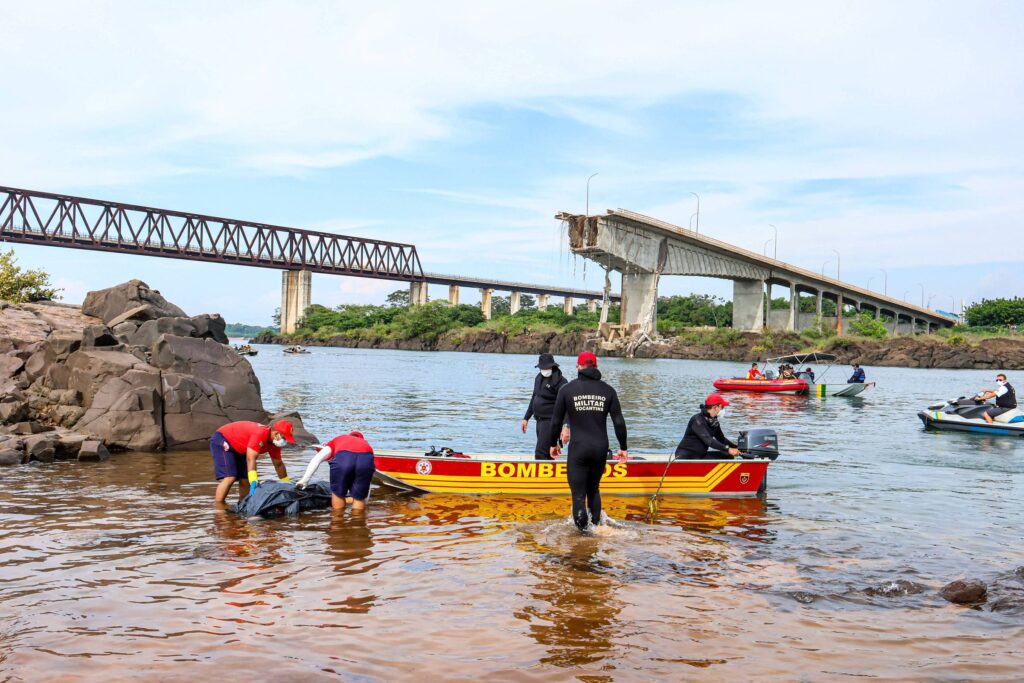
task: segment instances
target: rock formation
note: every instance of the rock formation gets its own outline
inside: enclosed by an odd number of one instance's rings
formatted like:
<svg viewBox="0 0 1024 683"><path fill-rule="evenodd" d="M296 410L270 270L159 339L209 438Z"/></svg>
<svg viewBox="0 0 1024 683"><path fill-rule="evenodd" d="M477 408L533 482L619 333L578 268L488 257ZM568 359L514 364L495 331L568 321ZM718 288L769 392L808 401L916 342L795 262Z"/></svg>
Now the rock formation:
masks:
<svg viewBox="0 0 1024 683"><path fill-rule="evenodd" d="M108 448L146 451L180 448L201 448L212 432L227 422L238 420L266 421L269 417L262 404L259 382L248 361L227 345L224 319L214 313L190 317L138 279L108 289L89 293L82 308L46 302L13 306L0 303L0 421L6 434L0 437L0 465L8 461L50 461L55 458L104 459ZM301 418L288 416L309 442L314 438L302 429Z"/></svg>

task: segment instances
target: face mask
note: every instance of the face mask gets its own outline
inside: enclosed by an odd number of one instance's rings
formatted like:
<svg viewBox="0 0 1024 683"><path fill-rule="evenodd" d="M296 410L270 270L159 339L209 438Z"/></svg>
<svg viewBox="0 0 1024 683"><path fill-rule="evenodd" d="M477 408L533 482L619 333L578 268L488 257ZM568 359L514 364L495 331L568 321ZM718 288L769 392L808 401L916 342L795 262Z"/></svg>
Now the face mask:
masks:
<svg viewBox="0 0 1024 683"><path fill-rule="evenodd" d="M287 443L286 439L282 438L275 439L273 440L273 444L278 447L284 447Z"/></svg>
<svg viewBox="0 0 1024 683"><path fill-rule="evenodd" d="M543 369L539 371L541 375L546 378L551 376L554 370L550 369Z"/></svg>
<svg viewBox="0 0 1024 683"><path fill-rule="evenodd" d="M996 380L996 382L999 386L1003 386L1005 384L1005 380Z"/></svg>

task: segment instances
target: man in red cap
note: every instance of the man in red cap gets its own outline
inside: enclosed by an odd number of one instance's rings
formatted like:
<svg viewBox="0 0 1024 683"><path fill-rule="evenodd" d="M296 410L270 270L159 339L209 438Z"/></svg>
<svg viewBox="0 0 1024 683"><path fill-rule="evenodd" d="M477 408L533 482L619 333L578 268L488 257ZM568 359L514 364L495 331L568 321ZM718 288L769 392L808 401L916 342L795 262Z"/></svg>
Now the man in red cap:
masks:
<svg viewBox="0 0 1024 683"><path fill-rule="evenodd" d="M359 431L353 431L348 434L336 437L320 448L317 453L311 460L303 476L295 486L305 488L318 466L325 461L329 461L330 473L330 486L332 494L332 508L339 511L344 510L348 498L352 498L353 511L363 511L370 491L370 487L375 470L374 450Z"/></svg>
<svg viewBox="0 0 1024 683"><path fill-rule="evenodd" d="M741 456L736 444L725 437L718 419L724 408L730 405L720 393L713 393L707 397L698 414L691 416L684 435L675 452L675 459L723 459Z"/></svg>
<svg viewBox="0 0 1024 683"><path fill-rule="evenodd" d="M587 531L590 524L601 524L601 502L599 486L605 469L609 447L606 418L611 417L620 450L615 458L622 460L627 458L627 432L616 391L601 379L596 356L590 352L582 352L577 359L578 378L559 389L547 439L551 457L559 457L560 451L557 442L563 424L567 421L572 435L567 458L567 476L572 496L572 514L574 522L581 532Z"/></svg>
<svg viewBox="0 0 1024 683"><path fill-rule="evenodd" d="M233 422L223 426L214 433L210 441L210 448L215 467L215 477L218 481L215 497L216 503L223 503L235 481L239 481L239 500L243 499L257 487L258 479L256 460L259 454L269 453L280 481L289 481L286 468L281 458L280 448L289 443L295 443L292 424L286 420L280 420L269 426L249 421Z"/></svg>

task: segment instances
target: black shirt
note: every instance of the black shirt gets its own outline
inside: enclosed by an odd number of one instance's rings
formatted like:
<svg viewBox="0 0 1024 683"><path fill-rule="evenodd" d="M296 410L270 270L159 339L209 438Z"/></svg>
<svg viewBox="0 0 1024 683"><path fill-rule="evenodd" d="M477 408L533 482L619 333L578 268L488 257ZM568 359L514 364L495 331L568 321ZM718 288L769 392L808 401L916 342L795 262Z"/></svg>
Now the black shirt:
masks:
<svg viewBox="0 0 1024 683"><path fill-rule="evenodd" d="M526 412L523 419L528 421L533 415L539 420L549 420L552 416L557 395L560 389L568 383L558 368L553 368L551 376L546 378L542 374L538 373L535 378L533 392Z"/></svg>
<svg viewBox="0 0 1024 683"><path fill-rule="evenodd" d="M616 391L609 385L601 380L601 372L596 368L585 368L579 371L578 378L564 385L558 393L554 409L548 441L549 448L556 443L563 423L567 421L571 430L571 453L600 454L603 459L608 451L607 416L611 418L620 449L627 450L627 432Z"/></svg>
<svg viewBox="0 0 1024 683"><path fill-rule="evenodd" d="M707 409L702 407L701 412L691 417L683 437L677 447L675 453L675 457L685 459L698 459L704 457L710 449L726 451L731 447L736 448L736 444L726 438L717 419L712 417L708 414Z"/></svg>
<svg viewBox="0 0 1024 683"><path fill-rule="evenodd" d="M1017 407L1017 402L1014 389L1009 382L1005 382L1003 386L1007 391L1000 396L997 396L995 401L997 406L1012 409Z"/></svg>

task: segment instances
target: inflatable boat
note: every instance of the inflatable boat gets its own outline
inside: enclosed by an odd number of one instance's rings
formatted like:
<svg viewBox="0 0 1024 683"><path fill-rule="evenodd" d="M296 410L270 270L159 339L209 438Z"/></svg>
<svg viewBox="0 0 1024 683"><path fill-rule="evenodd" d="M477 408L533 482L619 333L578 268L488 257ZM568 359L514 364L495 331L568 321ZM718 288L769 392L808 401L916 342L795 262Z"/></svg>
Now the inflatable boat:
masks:
<svg viewBox="0 0 1024 683"><path fill-rule="evenodd" d="M772 393L782 393L803 394L808 392L809 385L805 379L759 379L731 378L718 378L712 383L715 388L724 391L746 391Z"/></svg>

